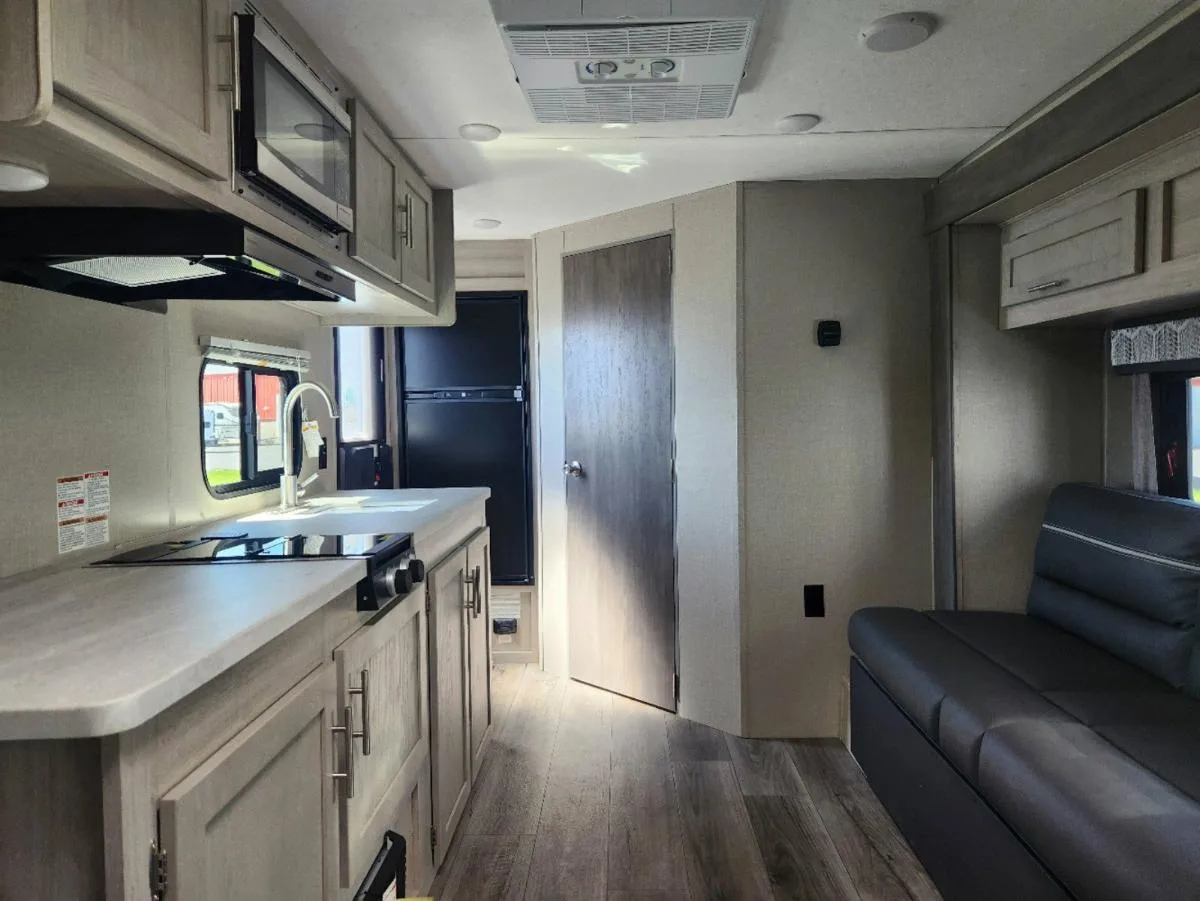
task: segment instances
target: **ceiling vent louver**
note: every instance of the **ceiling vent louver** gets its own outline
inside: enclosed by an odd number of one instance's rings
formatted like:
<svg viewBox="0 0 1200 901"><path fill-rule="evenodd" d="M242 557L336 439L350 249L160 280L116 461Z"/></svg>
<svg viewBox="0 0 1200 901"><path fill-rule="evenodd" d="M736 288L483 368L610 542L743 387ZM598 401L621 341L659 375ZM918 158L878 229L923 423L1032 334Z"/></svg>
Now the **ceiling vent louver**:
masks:
<svg viewBox="0 0 1200 901"><path fill-rule="evenodd" d="M762 11L762 0L575 0L536 0L491 0L518 82L539 122L559 124L627 124L726 118L733 111Z"/></svg>

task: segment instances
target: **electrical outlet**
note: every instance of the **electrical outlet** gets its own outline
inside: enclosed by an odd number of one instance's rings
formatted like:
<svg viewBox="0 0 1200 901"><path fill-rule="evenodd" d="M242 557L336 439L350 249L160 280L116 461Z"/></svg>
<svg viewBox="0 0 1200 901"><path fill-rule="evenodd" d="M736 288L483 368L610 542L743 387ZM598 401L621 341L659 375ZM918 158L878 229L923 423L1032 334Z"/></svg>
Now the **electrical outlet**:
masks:
<svg viewBox="0 0 1200 901"><path fill-rule="evenodd" d="M825 617L824 585L805 585L803 590L804 612L805 617Z"/></svg>

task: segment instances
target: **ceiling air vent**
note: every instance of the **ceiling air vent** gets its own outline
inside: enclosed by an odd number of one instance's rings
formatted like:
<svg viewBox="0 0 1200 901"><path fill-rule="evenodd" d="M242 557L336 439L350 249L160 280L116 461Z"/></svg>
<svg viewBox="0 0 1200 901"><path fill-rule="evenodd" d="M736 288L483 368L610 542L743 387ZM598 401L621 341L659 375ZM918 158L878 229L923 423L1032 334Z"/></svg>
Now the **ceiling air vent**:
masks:
<svg viewBox="0 0 1200 901"><path fill-rule="evenodd" d="M732 113L762 11L762 0L605 0L518 2L514 0L491 0L518 81L539 123L641 123L726 118Z"/></svg>

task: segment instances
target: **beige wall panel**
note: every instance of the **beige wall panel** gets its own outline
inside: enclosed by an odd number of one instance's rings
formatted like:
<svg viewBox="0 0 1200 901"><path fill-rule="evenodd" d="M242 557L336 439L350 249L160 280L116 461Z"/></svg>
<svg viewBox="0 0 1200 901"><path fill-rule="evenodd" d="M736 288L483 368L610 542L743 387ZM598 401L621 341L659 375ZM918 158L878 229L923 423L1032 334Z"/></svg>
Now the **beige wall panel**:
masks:
<svg viewBox="0 0 1200 901"><path fill-rule="evenodd" d="M1030 329L1002 332L997 327L1000 287L999 231L985 226L956 229L954 239L955 468L959 539L960 606L964 609L1023 610L1031 578L1033 553L1046 501L1053 486L1066 481L1102 482L1104 446L1103 395L1103 330L1076 329Z"/></svg>
<svg viewBox="0 0 1200 901"><path fill-rule="evenodd" d="M744 719L748 735L834 738L841 733L843 684L848 670L847 623L855 609L876 604L928 608L932 603L931 548L931 440L929 254L922 228L924 182L909 181L750 184L744 185L744 383L743 422L745 592L742 604L745 635ZM814 343L814 323L824 317L843 321L843 346L823 350ZM803 585L824 584L826 617L804 618Z"/></svg>
<svg viewBox="0 0 1200 901"><path fill-rule="evenodd" d="M169 419L166 356L167 319L160 315L9 285L0 286L0 492L0 577L57 562L56 478L106 468L111 470L110 536L115 543L166 530L170 523L168 452Z"/></svg>
<svg viewBox="0 0 1200 901"><path fill-rule="evenodd" d="M208 495L201 472L198 336L208 334L303 348L314 355L309 377L332 387L332 336L312 315L279 303L172 301L167 316L7 285L0 285L0 454L5 476L0 482L0 508L8 512L0 522L0 577L52 564L72 565L103 557L108 548L61 556L56 553L55 477L109 467L112 493L111 536L113 544L133 542L183 526L259 509L278 503L276 490L220 501ZM334 460L314 490L336 486ZM334 434L329 418L318 415L332 448Z"/></svg>
<svg viewBox="0 0 1200 901"><path fill-rule="evenodd" d="M565 236L564 251L569 254L641 239L671 232L674 226L674 201L668 201L621 212L572 225L563 229Z"/></svg>
<svg viewBox="0 0 1200 901"><path fill-rule="evenodd" d="M675 202L673 313L672 319L675 348L675 423L677 478L678 632L681 685L679 711L684 716L738 735L741 731L741 686L740 621L741 571L739 547L739 343L740 333L738 247L739 185L729 185Z"/></svg>
<svg viewBox="0 0 1200 901"><path fill-rule="evenodd" d="M469 282L474 280L507 278L526 279L529 240L500 240L496 241L472 240L455 242L455 272L457 280Z"/></svg>
<svg viewBox="0 0 1200 901"><path fill-rule="evenodd" d="M566 676L568 664L566 538L566 488L562 468L565 457L565 413L563 343L563 280L562 261L564 235L561 229L536 235L534 261L537 293L531 301L531 327L534 331L537 357L535 410L536 430L536 519L535 536L539 589L542 667L550 673Z"/></svg>

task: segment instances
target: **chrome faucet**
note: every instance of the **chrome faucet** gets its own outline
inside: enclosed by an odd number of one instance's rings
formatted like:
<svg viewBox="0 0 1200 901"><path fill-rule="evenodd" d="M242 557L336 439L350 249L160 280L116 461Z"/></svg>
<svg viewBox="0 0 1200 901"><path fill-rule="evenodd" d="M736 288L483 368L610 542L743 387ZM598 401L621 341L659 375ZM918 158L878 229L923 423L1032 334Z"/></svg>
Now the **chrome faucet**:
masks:
<svg viewBox="0 0 1200 901"><path fill-rule="evenodd" d="M317 382L302 382L293 387L286 396L283 407L282 447L283 451L283 473L280 479L280 509L289 509L295 507L298 501L298 492L297 485L298 473L290 472L293 466L294 452L292 447L293 437L292 421L294 408L300 397L305 391L312 390L322 397L326 404L331 417L336 420L340 415L336 404L327 390Z"/></svg>

